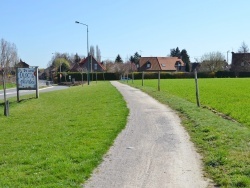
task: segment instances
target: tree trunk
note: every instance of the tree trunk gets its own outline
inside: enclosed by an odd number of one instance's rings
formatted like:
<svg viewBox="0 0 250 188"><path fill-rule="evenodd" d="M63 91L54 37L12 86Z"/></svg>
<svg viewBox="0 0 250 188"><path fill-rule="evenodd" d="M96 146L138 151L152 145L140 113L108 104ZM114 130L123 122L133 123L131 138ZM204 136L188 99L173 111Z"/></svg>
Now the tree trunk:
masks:
<svg viewBox="0 0 250 188"><path fill-rule="evenodd" d="M8 116L7 102L6 91L6 74L4 68L3 70L2 76L3 80L3 84L4 98L4 115L7 116Z"/></svg>

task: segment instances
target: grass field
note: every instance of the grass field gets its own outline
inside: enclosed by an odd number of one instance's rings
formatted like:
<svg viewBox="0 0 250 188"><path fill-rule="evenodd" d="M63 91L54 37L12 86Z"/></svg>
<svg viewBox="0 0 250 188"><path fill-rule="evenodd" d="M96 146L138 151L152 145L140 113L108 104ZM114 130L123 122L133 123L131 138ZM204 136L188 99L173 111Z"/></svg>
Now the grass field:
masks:
<svg viewBox="0 0 250 188"><path fill-rule="evenodd" d="M16 86L16 84L12 83L7 83L6 86L6 88L15 88ZM3 86L1 82L0 84L0 90L4 89L3 88Z"/></svg>
<svg viewBox="0 0 250 188"><path fill-rule="evenodd" d="M200 97L200 101L201 105L212 108L240 122L249 126L250 128L250 78L244 78L232 79L228 78L226 79L199 79L198 81ZM191 102L196 103L195 88L195 83L193 79L166 79L161 81L161 91L183 98ZM156 88L158 87L158 80L145 80L144 85L149 87ZM135 83L137 85L141 85L141 81L136 80Z"/></svg>
<svg viewBox="0 0 250 188"><path fill-rule="evenodd" d="M48 93L41 93L39 99L29 99L26 95L18 105L15 101L17 99L10 100L10 117L4 117L2 103L0 108L0 187L78 187L89 177L91 172L101 161L102 156L112 144L113 140L125 125L128 112L126 105L121 96L108 82L100 82L86 86L73 87L66 90ZM249 104L249 79L199 79L201 105L215 109L231 116L241 123L224 119L205 108L197 108L195 101L195 91L194 80L171 80L161 80L161 92L157 91L157 80L145 80L143 88L140 81L136 80L134 84L128 83L148 93L158 100L179 112L183 124L189 133L198 150L203 155L204 169L207 176L211 178L221 187L250 187L250 128L248 122L244 117L249 117L248 113L242 118L233 117L231 111L226 112L228 101L234 106L233 111L244 110L239 115L250 110L237 109L237 104Z"/></svg>
<svg viewBox="0 0 250 188"><path fill-rule="evenodd" d="M199 79L200 93L200 101L202 106L206 106L231 116L239 122L235 122L227 120L205 108L198 108L196 104L195 93L195 83L193 79L169 79L165 80L161 80L161 91L158 91L158 84L157 80L145 80L144 86L141 86L141 80L135 80L133 85L129 80L129 85L139 88L163 103L168 105L177 111L182 119L182 123L190 134L192 140L203 157L204 169L209 177L213 179L218 186L225 187L250 187L250 121L249 117L250 107L250 79Z"/></svg>
<svg viewBox="0 0 250 188"><path fill-rule="evenodd" d="M10 116L7 118L3 116L3 107L1 103L0 108L0 187L78 187L89 177L91 172L101 161L103 155L112 144L116 136L125 127L128 110L122 97L109 82L98 82L98 84L91 84L90 86L78 87L72 87L66 90L47 93L41 93L39 99L28 99L27 96L21 97L22 101L18 104L14 100L10 100Z"/></svg>

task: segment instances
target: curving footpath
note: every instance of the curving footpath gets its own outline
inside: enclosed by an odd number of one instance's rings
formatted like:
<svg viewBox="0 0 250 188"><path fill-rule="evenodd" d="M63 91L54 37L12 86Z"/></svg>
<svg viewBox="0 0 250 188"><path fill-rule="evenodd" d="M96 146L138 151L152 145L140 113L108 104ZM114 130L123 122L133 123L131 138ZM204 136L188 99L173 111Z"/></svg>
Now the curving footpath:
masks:
<svg viewBox="0 0 250 188"><path fill-rule="evenodd" d="M112 83L123 96L130 111L126 128L120 133L115 142L105 157L103 162L94 172L92 176L83 187L88 188L177 188L199 188L212 187L210 181L203 176L201 164L201 158L190 141L188 135L184 129L180 124L180 120L176 113L167 106L160 103L148 95L139 90L113 80Z"/></svg>

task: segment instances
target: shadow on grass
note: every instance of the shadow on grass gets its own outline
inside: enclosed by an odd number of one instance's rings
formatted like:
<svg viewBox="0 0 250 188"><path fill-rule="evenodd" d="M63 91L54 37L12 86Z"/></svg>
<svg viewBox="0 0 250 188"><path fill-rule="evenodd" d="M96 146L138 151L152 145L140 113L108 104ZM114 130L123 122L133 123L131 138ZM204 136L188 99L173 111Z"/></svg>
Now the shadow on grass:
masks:
<svg viewBox="0 0 250 188"><path fill-rule="evenodd" d="M11 105L12 104L23 103L29 100L34 99L38 99L35 97L31 97L27 98L18 100L20 101L18 102L15 100L9 100L9 104ZM5 105L4 101L3 103L2 101L0 104L0 107L4 107Z"/></svg>

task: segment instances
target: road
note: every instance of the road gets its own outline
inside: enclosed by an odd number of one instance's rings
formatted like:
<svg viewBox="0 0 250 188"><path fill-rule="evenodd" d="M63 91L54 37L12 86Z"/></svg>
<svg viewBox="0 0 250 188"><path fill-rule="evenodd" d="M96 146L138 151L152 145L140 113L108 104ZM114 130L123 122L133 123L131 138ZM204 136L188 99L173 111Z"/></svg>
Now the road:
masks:
<svg viewBox="0 0 250 188"><path fill-rule="evenodd" d="M50 86L39 89L39 93L45 92L49 92L59 90L66 89L69 87L65 86L54 86L50 85ZM7 89L6 92L7 98L16 97L17 95L17 93L16 88L10 88L12 89ZM20 93L19 91L20 96L29 94L33 94L34 92L34 97L36 92L35 90L20 90ZM3 100L4 99L4 95L3 90L0 90L0 100ZM39 81L39 86L46 86L46 85L45 81Z"/></svg>
<svg viewBox="0 0 250 188"><path fill-rule="evenodd" d="M190 140L188 134L181 125L181 120L175 112L167 106L160 103L148 95L139 90L118 82L114 81L112 83L123 96L130 111L126 127L118 136L113 146L106 155L102 164L98 167L90 178L83 187L88 188L166 188L198 188L213 187L208 179L205 179L203 175L200 155L197 153L193 144Z"/></svg>

